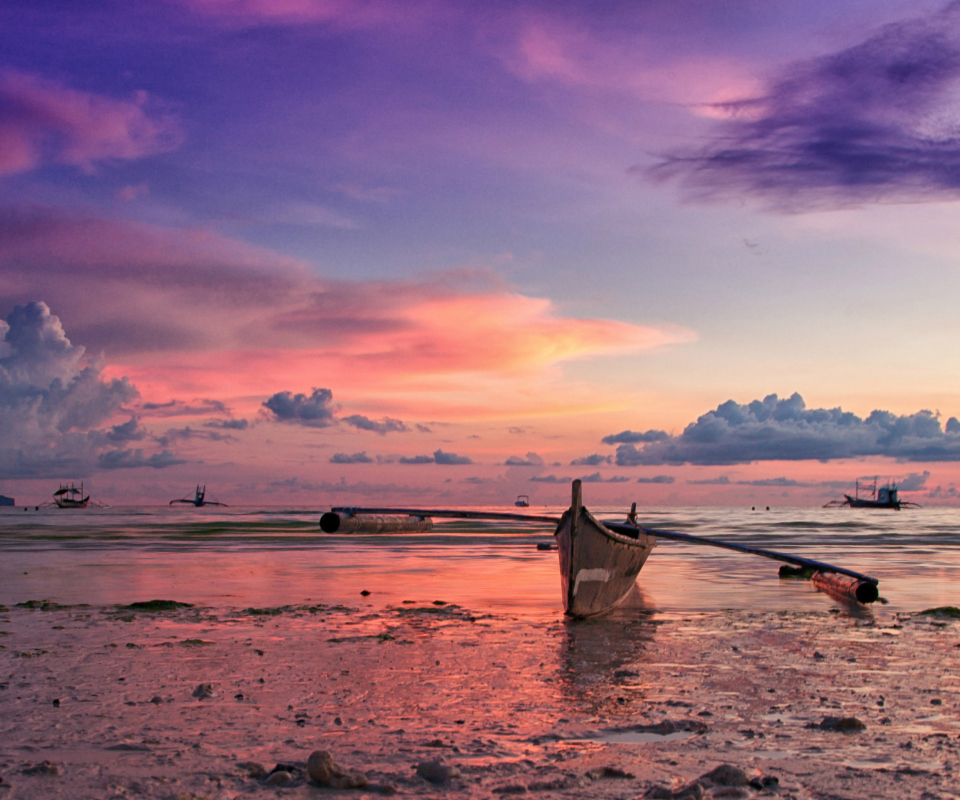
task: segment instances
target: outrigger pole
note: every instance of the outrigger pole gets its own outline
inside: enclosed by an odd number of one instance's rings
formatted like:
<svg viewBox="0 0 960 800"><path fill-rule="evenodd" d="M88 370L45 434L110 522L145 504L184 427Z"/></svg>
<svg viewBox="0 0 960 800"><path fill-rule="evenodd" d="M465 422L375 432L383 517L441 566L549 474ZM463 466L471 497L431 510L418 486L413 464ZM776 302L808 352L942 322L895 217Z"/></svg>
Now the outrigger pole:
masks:
<svg viewBox="0 0 960 800"><path fill-rule="evenodd" d="M693 535L635 525L602 521L604 526L619 534L634 537L640 532L660 538L722 548L759 556L794 565L814 571L814 583L825 590L849 596L863 603L873 602L878 599L878 579L850 570L823 562L760 548L751 547ZM435 517L542 522L557 525L560 519L556 517L497 512L383 508L335 507L330 513L352 517L360 515L403 515L419 518ZM830 578L829 573L848 576L852 581Z"/></svg>

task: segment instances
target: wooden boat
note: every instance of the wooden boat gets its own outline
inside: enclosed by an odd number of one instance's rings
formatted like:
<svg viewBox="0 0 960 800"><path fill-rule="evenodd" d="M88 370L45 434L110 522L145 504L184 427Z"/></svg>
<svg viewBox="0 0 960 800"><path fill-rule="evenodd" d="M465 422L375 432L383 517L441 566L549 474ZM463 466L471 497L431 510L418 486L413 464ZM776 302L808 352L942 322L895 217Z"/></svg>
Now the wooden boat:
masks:
<svg viewBox="0 0 960 800"><path fill-rule="evenodd" d="M86 508L90 500L90 496L84 496L82 481L81 486L78 490L72 482L69 487L64 484L60 484L59 489L53 493L54 501L58 508L72 509Z"/></svg>
<svg viewBox="0 0 960 800"><path fill-rule="evenodd" d="M227 504L205 499L205 485L201 487L199 484L197 484L194 498L186 497L170 501L169 505L180 504L188 504L197 507L202 507L207 505L218 506L226 506Z"/></svg>
<svg viewBox="0 0 960 800"><path fill-rule="evenodd" d="M859 480L857 480L854 497L844 493L844 501L836 500L824 505L824 507L839 507L848 506L852 508L890 509L899 511L903 508L921 508L921 506L913 502L900 500L898 496L898 486L894 483L888 483L878 488L876 477L869 491L869 496L861 498L860 493Z"/></svg>
<svg viewBox="0 0 960 800"><path fill-rule="evenodd" d="M561 517L555 533L559 555L563 604L566 615L577 617L590 617L606 613L621 604L634 585L638 575L656 543L656 537L637 528L634 536L631 526L617 526L622 533L607 528L582 506L581 481L573 481L571 506Z"/></svg>

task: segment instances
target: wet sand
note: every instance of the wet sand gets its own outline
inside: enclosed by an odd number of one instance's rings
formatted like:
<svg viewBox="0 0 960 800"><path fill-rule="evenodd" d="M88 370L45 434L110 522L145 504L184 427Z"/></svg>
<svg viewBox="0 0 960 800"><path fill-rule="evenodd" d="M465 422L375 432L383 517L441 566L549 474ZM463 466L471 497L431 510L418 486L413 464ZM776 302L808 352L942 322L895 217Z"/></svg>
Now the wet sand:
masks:
<svg viewBox="0 0 960 800"><path fill-rule="evenodd" d="M653 613L636 604L607 619L587 623L484 614L429 598L387 605L374 594L347 606L303 606L265 609L183 608L163 612L33 603L0 610L0 798L211 798L254 795L291 797L336 796L593 797L956 798L960 791L960 620L948 614L896 614L883 607L861 612L824 602L822 612L734 612L676 615ZM314 750L327 750L342 767L366 774L365 788L335 789L315 787L302 770ZM454 768L446 781L434 784L417 773L417 765L437 761ZM692 783L721 764L737 767L752 785L737 778ZM820 727L826 718L858 720L864 728L845 732ZM279 763L289 777L268 776Z"/></svg>

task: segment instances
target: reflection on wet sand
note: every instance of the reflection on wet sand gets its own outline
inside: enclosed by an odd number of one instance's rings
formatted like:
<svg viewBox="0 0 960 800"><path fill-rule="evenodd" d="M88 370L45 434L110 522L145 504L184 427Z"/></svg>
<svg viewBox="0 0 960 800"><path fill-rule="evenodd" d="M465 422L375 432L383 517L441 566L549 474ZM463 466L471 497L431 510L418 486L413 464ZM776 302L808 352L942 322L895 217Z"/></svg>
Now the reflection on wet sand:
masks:
<svg viewBox="0 0 960 800"><path fill-rule="evenodd" d="M591 714L603 713L620 716L635 712L644 699L645 672L643 663L648 645L656 632L655 611L639 587L635 586L622 605L602 618L581 620L565 619L563 633L559 640L560 685L566 697Z"/></svg>

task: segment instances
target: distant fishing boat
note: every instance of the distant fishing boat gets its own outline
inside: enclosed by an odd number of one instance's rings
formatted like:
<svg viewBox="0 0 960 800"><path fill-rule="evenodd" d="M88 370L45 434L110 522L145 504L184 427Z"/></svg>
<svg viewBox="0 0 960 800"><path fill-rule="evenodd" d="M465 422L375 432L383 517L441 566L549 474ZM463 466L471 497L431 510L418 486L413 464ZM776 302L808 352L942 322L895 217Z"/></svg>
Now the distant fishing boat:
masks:
<svg viewBox="0 0 960 800"><path fill-rule="evenodd" d="M555 534L559 556L563 607L566 614L575 617L591 617L608 612L620 605L633 587L638 575L656 543L656 537L635 526L635 510L628 518L629 526L618 525L615 532L600 522L582 505L581 481L573 481L571 507L562 515Z"/></svg>
<svg viewBox="0 0 960 800"><path fill-rule="evenodd" d="M169 505L178 504L188 504L197 507L202 507L207 505L218 506L227 506L227 504L215 501L205 499L205 493L206 487L198 484L196 487L194 498L186 497L170 501Z"/></svg>
<svg viewBox="0 0 960 800"><path fill-rule="evenodd" d="M897 484L890 482L878 488L876 477L872 484L869 488L869 496L860 497L859 479L856 481L855 496L844 494L844 500L835 500L828 503L822 507L842 507L899 510L903 508L922 508L919 504L899 499ZM868 487L865 487L865 495Z"/></svg>
<svg viewBox="0 0 960 800"><path fill-rule="evenodd" d="M81 486L78 490L72 482L69 487L61 483L58 489L53 495L56 506L60 508L70 509L79 508L86 508L90 500L90 495L84 496L83 487L83 482L81 482Z"/></svg>
<svg viewBox="0 0 960 800"><path fill-rule="evenodd" d="M521 494L517 498L514 505L517 507L529 507L529 496Z"/></svg>

